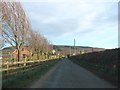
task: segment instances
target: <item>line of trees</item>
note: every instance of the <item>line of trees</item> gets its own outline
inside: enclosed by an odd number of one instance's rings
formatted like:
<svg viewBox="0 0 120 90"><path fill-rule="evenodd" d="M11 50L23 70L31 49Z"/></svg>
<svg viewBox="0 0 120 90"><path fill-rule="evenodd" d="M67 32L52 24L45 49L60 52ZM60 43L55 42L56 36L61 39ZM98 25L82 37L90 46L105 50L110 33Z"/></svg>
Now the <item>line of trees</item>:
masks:
<svg viewBox="0 0 120 90"><path fill-rule="evenodd" d="M37 56L39 60L39 56L40 52L47 52L51 50L52 49L51 46L46 38L38 33L35 32L32 28L28 18L20 2L13 2L11 1L7 2L6 0L2 0L0 3L0 29L2 37L5 41L6 42L13 46L17 51L17 58L19 62L20 60L20 55L21 51L24 46L28 46L30 48L31 52L37 53Z"/></svg>

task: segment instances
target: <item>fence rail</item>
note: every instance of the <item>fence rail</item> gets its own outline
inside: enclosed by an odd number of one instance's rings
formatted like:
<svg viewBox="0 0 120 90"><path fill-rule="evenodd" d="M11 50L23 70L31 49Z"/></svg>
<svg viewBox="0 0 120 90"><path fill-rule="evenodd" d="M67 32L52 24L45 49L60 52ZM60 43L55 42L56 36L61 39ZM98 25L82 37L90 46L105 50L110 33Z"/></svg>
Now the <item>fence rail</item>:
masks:
<svg viewBox="0 0 120 90"><path fill-rule="evenodd" d="M2 76L4 80L4 77L11 75L17 74L19 72L25 72L31 70L35 68L39 65L43 63L48 61L52 61L57 59L59 58L55 58L51 59L39 60L30 61L26 61L26 60L18 62L7 62L9 61L2 63L2 70L1 68L0 72L2 72Z"/></svg>

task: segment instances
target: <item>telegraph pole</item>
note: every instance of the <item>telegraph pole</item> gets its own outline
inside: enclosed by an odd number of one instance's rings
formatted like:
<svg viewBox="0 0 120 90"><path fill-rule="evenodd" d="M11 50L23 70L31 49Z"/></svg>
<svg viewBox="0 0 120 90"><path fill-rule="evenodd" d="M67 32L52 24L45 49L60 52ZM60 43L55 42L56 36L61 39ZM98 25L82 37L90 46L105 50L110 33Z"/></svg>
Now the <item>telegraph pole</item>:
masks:
<svg viewBox="0 0 120 90"><path fill-rule="evenodd" d="M75 37L74 39L74 54L76 54L76 51L75 48L76 50L75 45Z"/></svg>

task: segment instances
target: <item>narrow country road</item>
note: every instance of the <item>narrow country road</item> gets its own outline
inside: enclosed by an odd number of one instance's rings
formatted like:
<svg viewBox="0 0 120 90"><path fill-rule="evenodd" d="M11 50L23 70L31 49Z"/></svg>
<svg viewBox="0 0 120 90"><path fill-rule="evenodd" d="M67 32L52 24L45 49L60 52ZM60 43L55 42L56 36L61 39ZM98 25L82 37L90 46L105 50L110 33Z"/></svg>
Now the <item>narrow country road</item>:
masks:
<svg viewBox="0 0 120 90"><path fill-rule="evenodd" d="M61 61L48 72L47 73L47 74L40 78L40 79L30 86L30 88L116 88L110 84L102 79L101 79L90 72L74 63L67 59L64 59Z"/></svg>

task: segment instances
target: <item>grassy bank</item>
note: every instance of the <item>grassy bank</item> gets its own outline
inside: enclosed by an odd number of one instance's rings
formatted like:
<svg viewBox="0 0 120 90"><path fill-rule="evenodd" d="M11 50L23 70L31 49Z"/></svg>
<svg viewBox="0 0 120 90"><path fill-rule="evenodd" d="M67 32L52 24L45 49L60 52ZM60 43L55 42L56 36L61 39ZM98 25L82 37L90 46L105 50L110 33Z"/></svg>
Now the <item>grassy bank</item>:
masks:
<svg viewBox="0 0 120 90"><path fill-rule="evenodd" d="M34 69L23 73L19 73L15 75L9 77L5 80L2 81L3 83L2 87L5 88L18 88L25 87L30 84L31 84L31 82L35 81L43 75L49 70L56 64L60 61L58 60L52 60L54 61L49 61L42 64L38 66Z"/></svg>
<svg viewBox="0 0 120 90"><path fill-rule="evenodd" d="M88 54L79 55L70 57L69 59L75 63L85 68L95 74L101 78L105 79L106 80L112 84L116 86L118 85L118 49L114 49L112 50L108 50L100 52L86 53Z"/></svg>

